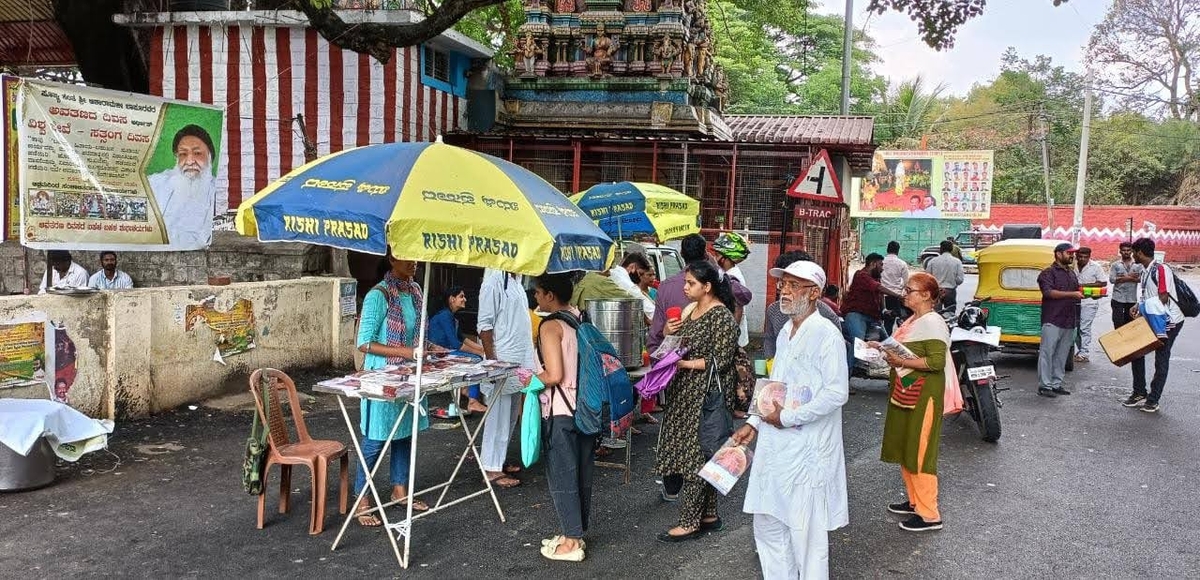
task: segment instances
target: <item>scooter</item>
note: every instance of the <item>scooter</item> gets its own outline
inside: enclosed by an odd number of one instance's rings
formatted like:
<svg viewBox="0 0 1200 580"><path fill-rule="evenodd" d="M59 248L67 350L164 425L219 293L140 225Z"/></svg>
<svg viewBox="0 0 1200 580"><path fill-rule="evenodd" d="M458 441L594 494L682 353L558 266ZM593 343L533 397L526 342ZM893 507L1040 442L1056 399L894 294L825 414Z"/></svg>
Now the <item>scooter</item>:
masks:
<svg viewBox="0 0 1200 580"><path fill-rule="evenodd" d="M990 354L999 349L986 342L988 311L980 306L982 300L973 300L965 305L961 313L957 313L951 308L940 311L951 329L951 356L958 372L960 386L966 406L965 410L978 426L982 439L988 442L995 442L1001 437L1001 423L999 411L1002 405L998 395L999 391L1008 390L997 385L1001 377L997 376Z"/></svg>

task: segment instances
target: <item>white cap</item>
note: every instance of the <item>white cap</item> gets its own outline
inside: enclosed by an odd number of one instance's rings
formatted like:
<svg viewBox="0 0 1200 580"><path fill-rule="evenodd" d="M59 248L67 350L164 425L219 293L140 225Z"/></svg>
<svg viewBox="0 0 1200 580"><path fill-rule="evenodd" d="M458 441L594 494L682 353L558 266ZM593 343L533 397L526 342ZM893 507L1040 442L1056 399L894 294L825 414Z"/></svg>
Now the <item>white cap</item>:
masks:
<svg viewBox="0 0 1200 580"><path fill-rule="evenodd" d="M794 262L785 268L774 268L770 270L770 276L777 278L782 278L785 274L790 275L813 282L823 289L826 284L826 275L823 269L819 265L811 261L804 260Z"/></svg>

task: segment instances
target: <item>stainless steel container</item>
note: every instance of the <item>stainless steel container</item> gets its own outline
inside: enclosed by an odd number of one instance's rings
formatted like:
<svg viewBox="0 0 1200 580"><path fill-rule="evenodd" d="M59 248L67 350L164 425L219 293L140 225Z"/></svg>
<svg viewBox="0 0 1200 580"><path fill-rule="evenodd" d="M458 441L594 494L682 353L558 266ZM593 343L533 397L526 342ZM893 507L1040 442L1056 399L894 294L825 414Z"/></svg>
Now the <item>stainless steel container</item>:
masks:
<svg viewBox="0 0 1200 580"><path fill-rule="evenodd" d="M56 456L53 450L45 438L39 438L27 456L22 456L4 444L0 444L0 491L14 491L42 487L54 481Z"/></svg>
<svg viewBox="0 0 1200 580"><path fill-rule="evenodd" d="M646 338L646 330L641 299L621 299L591 300L586 301L586 310L591 321L597 328L613 345L617 352L619 358L626 368L638 368L642 366L642 355Z"/></svg>

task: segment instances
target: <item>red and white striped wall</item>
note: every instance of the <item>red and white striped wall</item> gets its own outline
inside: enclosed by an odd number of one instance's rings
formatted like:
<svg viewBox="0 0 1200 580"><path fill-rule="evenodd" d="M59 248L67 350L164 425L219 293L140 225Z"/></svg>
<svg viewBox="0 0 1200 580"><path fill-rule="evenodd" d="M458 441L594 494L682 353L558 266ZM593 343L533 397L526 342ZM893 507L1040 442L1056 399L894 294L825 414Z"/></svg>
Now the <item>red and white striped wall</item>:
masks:
<svg viewBox="0 0 1200 580"><path fill-rule="evenodd" d="M304 27L181 25L155 28L151 38L151 95L225 106L226 124L218 176L218 210L235 210L241 201L304 162L302 131L293 119L302 113L306 131L321 155L360 145L402 141L432 141L437 135L465 126L466 99L421 84L419 47L399 48L386 66L371 58L331 45L314 30Z"/></svg>

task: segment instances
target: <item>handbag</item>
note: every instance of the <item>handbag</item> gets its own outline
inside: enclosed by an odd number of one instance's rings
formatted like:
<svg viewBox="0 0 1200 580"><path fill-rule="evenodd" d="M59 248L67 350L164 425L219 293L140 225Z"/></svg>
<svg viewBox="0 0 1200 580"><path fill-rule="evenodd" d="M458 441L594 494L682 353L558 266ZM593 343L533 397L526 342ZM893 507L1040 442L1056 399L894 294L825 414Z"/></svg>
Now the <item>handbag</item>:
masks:
<svg viewBox="0 0 1200 580"><path fill-rule="evenodd" d="M677 364L682 358L686 352L687 348L679 348L669 352L661 359L655 362L651 369L636 383L635 387L639 395L644 399L651 399L667 388L677 372Z"/></svg>
<svg viewBox="0 0 1200 580"><path fill-rule="evenodd" d="M257 496L264 492L264 474L268 444L268 422L259 423L259 413L255 411L250 435L246 441L243 464L242 485L246 493ZM260 390L262 394L261 407L263 411L263 416L269 420L269 389L271 388L267 382L264 374L260 380Z"/></svg>
<svg viewBox="0 0 1200 580"><path fill-rule="evenodd" d="M541 417L541 406L538 394L544 389L544 384L534 375L527 387L521 390L525 394L521 422L521 456L523 465L527 468L537 462L540 457L542 448Z"/></svg>
<svg viewBox="0 0 1200 580"><path fill-rule="evenodd" d="M736 398L734 399L735 409L744 412L748 411L756 380L753 366L747 353L744 348L739 348L736 352L734 361L737 377Z"/></svg>
<svg viewBox="0 0 1200 580"><path fill-rule="evenodd" d="M699 441L702 457L712 457L716 452L733 433L733 421L732 414L726 402L726 394L717 375L715 360L711 359L706 363L709 370L709 377L701 412Z"/></svg>

